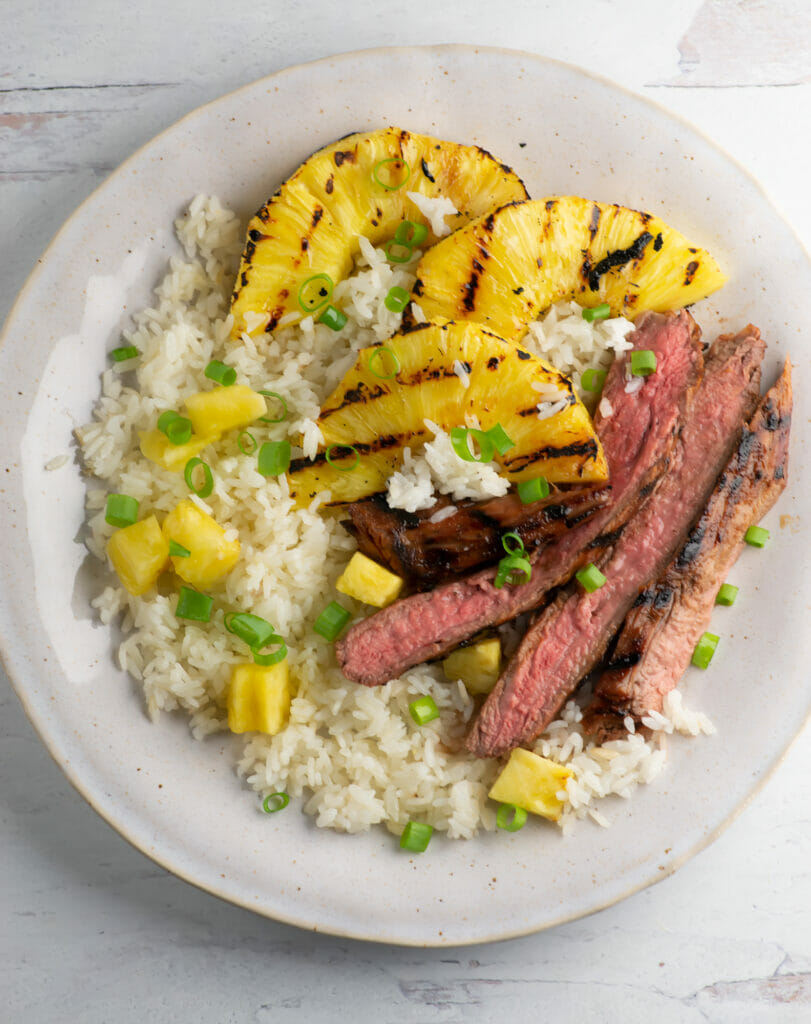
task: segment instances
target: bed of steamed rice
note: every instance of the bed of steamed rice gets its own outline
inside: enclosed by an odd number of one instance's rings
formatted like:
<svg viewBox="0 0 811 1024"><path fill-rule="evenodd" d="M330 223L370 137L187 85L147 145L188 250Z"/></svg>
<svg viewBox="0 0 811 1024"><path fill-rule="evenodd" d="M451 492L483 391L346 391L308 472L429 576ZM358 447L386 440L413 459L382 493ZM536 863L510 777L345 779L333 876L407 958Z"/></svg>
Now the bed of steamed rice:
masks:
<svg viewBox="0 0 811 1024"><path fill-rule="evenodd" d="M348 682L337 669L332 648L311 629L355 545L334 516L319 514L317 500L306 509L294 509L283 477L268 480L257 473L255 459L241 452L235 436L227 436L202 453L214 472L214 492L196 503L241 540L239 565L214 589L215 611L209 624L178 621L171 580L162 580L158 589L136 599L112 581L93 602L103 623L119 622L124 636L117 653L122 667L141 682L149 715L180 709L188 714L195 738L226 728L225 698L232 665L245 661L245 649L222 625L225 610L248 610L269 620L287 640L291 675L297 685L288 725L278 736L247 736L238 771L259 794L285 789L319 825L356 833L380 822L397 834L409 819L425 821L452 837L471 837L480 828L495 829L495 809L486 799L500 762L474 759L462 752L462 740L475 705L461 682L449 683L438 666L421 666L382 687L370 689ZM350 318L338 334L308 318L299 325L233 345L228 303L242 240L243 226L213 198L198 196L175 226L187 259L173 258L152 307L139 313L125 339L142 353L133 371L126 363L106 369L94 421L77 432L85 465L94 478L87 492L90 551L103 561L111 528L103 516L108 491L127 493L141 501L141 514L166 515L188 493L182 474L167 472L140 455L137 431L151 429L160 410L182 407L185 396L205 387L204 368L215 357L237 368L239 382L284 394L291 414L284 423L251 428L258 441L301 438L303 454L312 454L321 439L315 421L322 401L354 362L356 349L391 336L401 321L382 301L393 284L410 289L415 261L394 267L363 238L355 275L335 287L335 300ZM559 824L565 833L587 814L602 826L609 821L596 802L614 793L624 798L659 774L664 764L663 737L675 731L691 735L714 731L705 716L687 710L676 691L667 698L663 712L647 717L653 740L629 731L626 738L595 748L581 735L579 707L572 700L533 749L572 768ZM575 305L562 302L530 330L524 344L579 380L584 369L609 365L614 353L625 350L629 324L617 321L586 325ZM420 728L410 719L408 704L423 693L433 696L440 718ZM342 597L357 616L365 609Z"/></svg>

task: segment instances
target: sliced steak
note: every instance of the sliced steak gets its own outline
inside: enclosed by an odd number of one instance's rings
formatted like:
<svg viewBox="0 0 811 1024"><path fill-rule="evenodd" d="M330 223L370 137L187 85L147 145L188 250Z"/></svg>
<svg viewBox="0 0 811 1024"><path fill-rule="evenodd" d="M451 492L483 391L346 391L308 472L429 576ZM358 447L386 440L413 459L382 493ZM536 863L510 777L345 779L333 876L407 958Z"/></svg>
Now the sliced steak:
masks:
<svg viewBox="0 0 811 1024"><path fill-rule="evenodd" d="M492 569L404 598L353 626L336 645L337 660L347 678L368 685L380 685L416 664L438 657L488 626L502 623L538 606L550 589L568 579L581 563L590 544L599 547L617 534L644 489L652 488L664 470L680 420L686 397L700 377L702 361L698 327L685 310L675 314L643 314L631 339L636 349L650 349L657 355L658 369L638 392L626 392L626 369L630 355L616 359L607 377L601 405L611 410L609 415L598 414L594 421L610 468L611 503L588 520L564 534L556 544L543 547L533 557L532 580L516 587L494 588Z"/></svg>
<svg viewBox="0 0 811 1024"><path fill-rule="evenodd" d="M718 476L738 440L743 422L750 416L758 400L761 362L765 347L756 328L749 327L739 335L720 338L706 358L704 378L689 407L668 474L598 563L607 580L601 588L590 594L574 583L565 588L532 624L507 669L485 703L468 737L467 748L480 757L498 755L541 734L582 678L597 664L622 620L645 584L665 567L704 506ZM656 373L642 387L645 392Z"/></svg>
<svg viewBox="0 0 811 1024"><path fill-rule="evenodd" d="M383 494L351 504L348 508L352 523L346 525L356 537L359 549L365 554L382 562L417 589L424 590L477 568L497 561L504 555L502 536L513 531L520 536L526 549L531 552L581 524L610 503L611 485L556 490L543 500L524 504L515 492L485 501L464 500L453 503L446 497L441 498L429 509L412 513L390 508Z"/></svg>
<svg viewBox="0 0 811 1024"><path fill-rule="evenodd" d="M645 588L626 618L610 662L598 680L594 696L584 716L584 728L600 742L626 734L623 722L627 715L637 722L650 710L661 711L664 697L675 686L690 662L694 648L709 623L718 590L741 552L745 531L764 516L784 490L787 480L792 399L790 367L788 363L776 385L769 391L743 431L737 447L717 483L705 509L674 560L654 584Z"/></svg>

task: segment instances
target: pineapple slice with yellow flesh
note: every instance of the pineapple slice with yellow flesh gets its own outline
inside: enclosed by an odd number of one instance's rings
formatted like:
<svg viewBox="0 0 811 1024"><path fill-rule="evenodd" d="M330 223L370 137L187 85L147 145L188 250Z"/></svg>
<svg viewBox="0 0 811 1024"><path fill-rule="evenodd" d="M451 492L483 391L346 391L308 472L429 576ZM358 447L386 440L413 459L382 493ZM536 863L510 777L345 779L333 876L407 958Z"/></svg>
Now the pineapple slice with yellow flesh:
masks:
<svg viewBox="0 0 811 1024"><path fill-rule="evenodd" d="M427 324L391 338L384 345L361 349L356 363L322 407L318 422L326 446L356 446L357 456L344 456L341 466L329 467L322 452L313 463L303 459L293 462L289 476L291 492L301 504L310 500L313 480L332 491L332 502L358 499L383 488L391 466L399 464L403 447L417 448L432 437L424 422L427 417L445 430L465 424L465 414L477 415L483 431L500 424L515 445L504 456L495 456L508 477L515 482L541 474L554 483L606 481L606 460L588 413L574 393L570 380L543 360L472 323ZM568 402L557 414L540 419L538 403L554 398ZM453 369L457 362L467 369L468 387ZM355 471L342 470L357 459Z"/></svg>
<svg viewBox="0 0 811 1024"><path fill-rule="evenodd" d="M107 552L111 562L123 586L134 596L141 596L155 584L169 557L169 543L162 532L156 517L153 515L116 531L110 538L107 544Z"/></svg>
<svg viewBox="0 0 811 1024"><path fill-rule="evenodd" d="M511 753L509 760L489 792L490 799L523 808L530 812L555 821L559 819L564 802L556 795L565 789L567 780L573 775L571 769L521 748L516 748Z"/></svg>
<svg viewBox="0 0 811 1024"><path fill-rule="evenodd" d="M287 658L272 666L261 666L254 664L240 664L233 667L227 696L228 726L232 733L259 732L274 736L284 729L288 721L292 695Z"/></svg>
<svg viewBox="0 0 811 1024"><path fill-rule="evenodd" d="M491 692L500 675L501 661L501 641L497 638L489 638L452 652L442 663L443 671L447 679L453 681L460 678L471 695L486 694Z"/></svg>
<svg viewBox="0 0 811 1024"><path fill-rule="evenodd" d="M557 197L514 203L467 225L426 252L418 266L413 295L427 317L472 320L486 325L506 339L520 341L532 321L557 300L573 300L587 308L608 302L612 315L633 319L644 310L664 311L687 306L715 292L727 280L713 257L651 214L575 197Z"/></svg>
<svg viewBox="0 0 811 1024"><path fill-rule="evenodd" d="M230 572L239 558L240 544L238 539L229 540L224 529L209 515L200 509L189 499L180 502L165 519L162 527L168 551L169 542L174 541L190 552L187 556L173 556L171 560L174 570L180 578L193 586L205 589Z"/></svg>
<svg viewBox="0 0 811 1024"><path fill-rule="evenodd" d="M310 310L299 305L299 293L303 283L316 274L327 274L336 284L348 275L358 248L359 234L376 244L391 238L401 221L426 222L407 192L449 199L459 213L445 222L452 229L502 204L527 197L519 177L480 148L409 133L396 127L348 136L313 154L249 222L246 243L232 301L233 337L238 339L243 332L256 333L301 320ZM429 226L425 246L436 239Z"/></svg>
<svg viewBox="0 0 811 1024"><path fill-rule="evenodd" d="M399 595L404 584L403 579L360 552L355 552L343 573L336 582L335 586L338 591L359 601L380 608L390 605Z"/></svg>

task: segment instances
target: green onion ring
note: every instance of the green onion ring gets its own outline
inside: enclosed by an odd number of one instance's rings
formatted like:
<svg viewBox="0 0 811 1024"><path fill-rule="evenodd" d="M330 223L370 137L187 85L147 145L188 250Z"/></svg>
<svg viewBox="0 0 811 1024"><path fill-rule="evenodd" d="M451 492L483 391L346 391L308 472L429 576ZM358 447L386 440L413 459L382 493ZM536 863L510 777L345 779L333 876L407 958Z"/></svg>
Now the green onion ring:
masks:
<svg viewBox="0 0 811 1024"><path fill-rule="evenodd" d="M299 307L306 313L313 313L329 303L334 287L334 283L331 277L325 273L320 273L307 278L301 285L299 289L297 299Z"/></svg>
<svg viewBox="0 0 811 1024"><path fill-rule="evenodd" d="M527 818L527 811L522 807L507 803L502 803L499 808L496 817L497 827L506 831L513 832L520 830L526 822Z"/></svg>
<svg viewBox="0 0 811 1024"><path fill-rule="evenodd" d="M411 171L409 164L401 157L393 157L379 160L374 166L372 172L372 177L375 182L387 191L396 191L403 187L409 179ZM405 170L405 176L402 181L397 184L388 184L380 178L379 171L390 165L399 165Z"/></svg>
<svg viewBox="0 0 811 1024"><path fill-rule="evenodd" d="M473 428L461 427L453 427L450 432L450 436L452 447L459 458L467 462L473 462L486 463L491 461L495 453L495 446L491 437L485 432ZM469 443L470 436L474 438L478 445L480 453L478 457L472 452Z"/></svg>
<svg viewBox="0 0 811 1024"><path fill-rule="evenodd" d="M501 589L505 584L516 585L530 581L532 572L531 563L527 558L517 554L506 556L499 562L494 584L497 589ZM516 579L514 574L523 573L524 579Z"/></svg>
<svg viewBox="0 0 811 1024"><path fill-rule="evenodd" d="M260 647L267 643L270 637L275 635L274 627L265 619L250 613L238 612L230 612L225 615L223 620L226 630L245 642L251 648Z"/></svg>
<svg viewBox="0 0 811 1024"><path fill-rule="evenodd" d="M367 362L367 368L377 379L386 380L394 379L401 368L401 363L399 358L393 350L385 346L381 346L374 349ZM394 363L395 367L394 371L388 375L377 371L374 366L375 360L382 359L384 353L390 356ZM385 364L381 364L381 369L383 368Z"/></svg>
<svg viewBox="0 0 811 1024"><path fill-rule="evenodd" d="M412 249L418 247L428 236L428 229L425 225L408 220L404 220L398 225L393 238L394 242Z"/></svg>
<svg viewBox="0 0 811 1024"><path fill-rule="evenodd" d="M262 808L265 814L269 814L277 812L288 806L290 799L288 793L276 792L268 795L263 799Z"/></svg>
<svg viewBox="0 0 811 1024"><path fill-rule="evenodd" d="M500 423L496 423L494 426L485 432L492 442L499 455L504 455L515 446L515 442L509 437Z"/></svg>
<svg viewBox="0 0 811 1024"><path fill-rule="evenodd" d="M519 534L515 532L508 532L501 537L502 545L505 551L509 555L522 554L525 550L525 546L523 541ZM507 541L515 541L517 546L511 547Z"/></svg>
<svg viewBox="0 0 811 1024"><path fill-rule="evenodd" d="M187 485L191 491L201 498L206 498L212 493L214 485L213 476L211 469L203 460L198 457L193 457L187 461L184 470L184 478ZM204 484L199 488L194 485L193 476L195 469L199 466L203 467Z"/></svg>
<svg viewBox="0 0 811 1024"><path fill-rule="evenodd" d="M335 469L342 472L348 472L354 470L358 465L360 461L360 455L358 451L355 447L350 445L335 444L330 446L326 449L325 456L326 462ZM355 459L352 465L344 467L337 464L333 459L332 453L337 449L354 453ZM339 459L341 455L336 455L334 459Z"/></svg>
<svg viewBox="0 0 811 1024"><path fill-rule="evenodd" d="M255 437L250 432L243 430L238 434L237 442L241 452L246 455L251 455L256 451L258 444ZM245 447L244 438L249 439L251 446L250 448Z"/></svg>
<svg viewBox="0 0 811 1024"><path fill-rule="evenodd" d="M271 634L262 641L251 648L254 661L257 665L268 667L277 664L287 657L288 651L283 638L275 634ZM260 653L267 647L272 645L280 645L277 650L268 654Z"/></svg>
<svg viewBox="0 0 811 1024"><path fill-rule="evenodd" d="M260 421L272 424L283 422L289 414L288 408L285 400L282 395L272 391L263 389L257 392L266 397L276 398L282 404L282 415L275 419L268 416L260 417Z"/></svg>
<svg viewBox="0 0 811 1024"><path fill-rule="evenodd" d="M388 260L393 263L402 264L409 262L413 255L413 251L412 247L392 240L385 246L384 251Z"/></svg>

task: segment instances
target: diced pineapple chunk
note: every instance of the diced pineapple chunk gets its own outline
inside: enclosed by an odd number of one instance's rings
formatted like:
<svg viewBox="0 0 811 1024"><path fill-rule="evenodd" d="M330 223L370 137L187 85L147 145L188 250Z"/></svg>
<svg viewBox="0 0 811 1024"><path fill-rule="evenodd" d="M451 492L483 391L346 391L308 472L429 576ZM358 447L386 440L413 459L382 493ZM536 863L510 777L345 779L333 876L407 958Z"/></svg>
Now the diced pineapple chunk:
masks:
<svg viewBox="0 0 811 1024"><path fill-rule="evenodd" d="M364 603L381 608L391 604L398 596L404 584L403 579L359 552L355 552L345 570L336 583L337 590Z"/></svg>
<svg viewBox="0 0 811 1024"><path fill-rule="evenodd" d="M217 435L203 437L193 436L186 444L174 445L162 431L155 429L139 433L141 451L145 457L171 471L177 472L183 470L188 460L196 456L209 444L219 439Z"/></svg>
<svg viewBox="0 0 811 1024"><path fill-rule="evenodd" d="M191 553L186 557L173 556L171 560L175 572L185 581L199 588L206 588L226 574L233 568L240 554L240 544L238 540L228 540L224 529L209 515L197 507L193 501L187 499L179 503L164 520L163 531L168 553L168 543L172 539Z"/></svg>
<svg viewBox="0 0 811 1024"><path fill-rule="evenodd" d="M287 725L292 694L290 684L287 658L273 666L261 666L253 664L240 664L233 667L227 699L228 721L229 728L233 733L258 732L275 735Z"/></svg>
<svg viewBox="0 0 811 1024"><path fill-rule="evenodd" d="M229 430L245 427L266 414L267 407L265 397L245 385L234 385L229 387L218 387L210 391L197 393L186 398L185 405L195 433L201 436L224 433Z"/></svg>
<svg viewBox="0 0 811 1024"><path fill-rule="evenodd" d="M489 797L501 803L511 804L554 821L559 818L564 803L555 794L565 789L566 781L573 774L569 768L518 747L512 751L508 762L489 792Z"/></svg>
<svg viewBox="0 0 811 1024"><path fill-rule="evenodd" d="M491 638L455 651L443 661L443 672L449 680L461 679L470 694L485 694L490 692L499 678L501 659L501 644L499 638Z"/></svg>
<svg viewBox="0 0 811 1024"><path fill-rule="evenodd" d="M140 596L152 587L166 564L169 552L169 545L155 516L153 515L116 531L109 540L107 546L107 553L122 584L133 596Z"/></svg>

